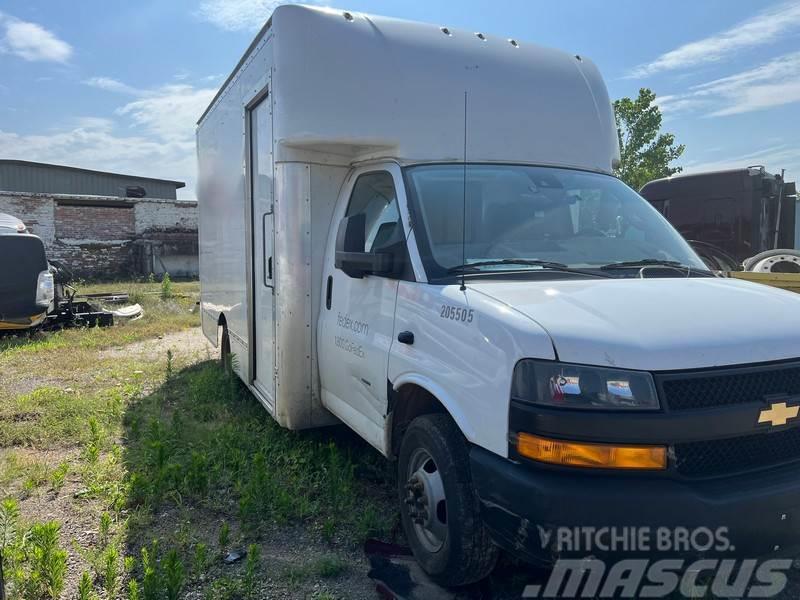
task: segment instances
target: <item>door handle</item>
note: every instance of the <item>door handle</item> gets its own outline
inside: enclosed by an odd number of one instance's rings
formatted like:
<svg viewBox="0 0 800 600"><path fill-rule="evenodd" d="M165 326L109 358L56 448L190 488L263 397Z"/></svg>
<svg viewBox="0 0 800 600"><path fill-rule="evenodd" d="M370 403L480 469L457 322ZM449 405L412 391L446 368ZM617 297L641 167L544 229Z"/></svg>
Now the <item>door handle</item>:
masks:
<svg viewBox="0 0 800 600"><path fill-rule="evenodd" d="M403 331L398 334L397 339L399 343L410 345L414 344L414 334L409 331Z"/></svg>
<svg viewBox="0 0 800 600"><path fill-rule="evenodd" d="M332 276L328 276L327 280L326 293L326 309L330 310L332 302L332 290L333 280Z"/></svg>
<svg viewBox="0 0 800 600"><path fill-rule="evenodd" d="M268 279L271 280L273 279L273 258L271 255L268 259Z"/></svg>

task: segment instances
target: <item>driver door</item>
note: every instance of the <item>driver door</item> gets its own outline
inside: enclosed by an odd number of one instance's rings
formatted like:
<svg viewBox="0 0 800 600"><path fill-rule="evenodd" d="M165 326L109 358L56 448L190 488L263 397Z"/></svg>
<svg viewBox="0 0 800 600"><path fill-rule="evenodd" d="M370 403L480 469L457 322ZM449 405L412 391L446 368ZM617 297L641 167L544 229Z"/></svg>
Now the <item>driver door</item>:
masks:
<svg viewBox="0 0 800 600"><path fill-rule="evenodd" d="M380 450L384 445L384 425L387 409L387 371L389 354L394 338L394 319L396 298L400 276L367 274L362 277L350 277L335 266L335 241L330 240L324 272L325 294L320 318L319 357L323 405ZM375 169L357 172L346 195L340 201L340 206L334 215L333 228L343 218L361 214L365 216L365 253L379 253L389 238L395 239L402 229L395 176L387 170Z"/></svg>

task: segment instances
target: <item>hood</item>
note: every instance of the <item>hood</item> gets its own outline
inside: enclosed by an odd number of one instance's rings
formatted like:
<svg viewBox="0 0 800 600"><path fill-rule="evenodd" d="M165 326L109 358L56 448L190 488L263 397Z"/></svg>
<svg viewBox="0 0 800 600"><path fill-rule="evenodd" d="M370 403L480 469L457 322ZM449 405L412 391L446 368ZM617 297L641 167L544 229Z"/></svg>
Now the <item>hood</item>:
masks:
<svg viewBox="0 0 800 600"><path fill-rule="evenodd" d="M723 278L665 279L602 279L535 282L473 282L469 287L527 315L548 331L560 361L654 371L679 370L764 362L800 357L800 295L755 283Z"/></svg>

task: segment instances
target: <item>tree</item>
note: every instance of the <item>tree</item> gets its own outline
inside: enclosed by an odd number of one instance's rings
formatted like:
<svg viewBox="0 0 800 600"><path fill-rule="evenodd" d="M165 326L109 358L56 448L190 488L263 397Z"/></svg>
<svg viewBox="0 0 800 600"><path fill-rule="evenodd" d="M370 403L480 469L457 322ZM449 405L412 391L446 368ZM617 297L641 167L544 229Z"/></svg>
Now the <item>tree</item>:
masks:
<svg viewBox="0 0 800 600"><path fill-rule="evenodd" d="M615 101L613 104L621 154L621 163L614 173L632 188L638 191L648 181L672 175L683 171L681 166L669 167L670 163L680 157L685 149L685 145L675 145L674 135L669 133L660 133L662 117L659 107L654 103L656 96L650 89L642 88L635 100L626 97Z"/></svg>

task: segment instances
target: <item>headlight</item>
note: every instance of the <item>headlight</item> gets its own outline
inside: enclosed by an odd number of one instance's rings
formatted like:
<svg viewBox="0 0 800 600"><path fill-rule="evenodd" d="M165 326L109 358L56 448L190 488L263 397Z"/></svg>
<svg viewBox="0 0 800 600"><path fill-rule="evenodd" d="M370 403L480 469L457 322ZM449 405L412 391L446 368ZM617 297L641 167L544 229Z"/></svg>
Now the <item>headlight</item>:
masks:
<svg viewBox="0 0 800 600"><path fill-rule="evenodd" d="M36 296L36 304L43 307L47 307L54 300L54 282L53 275L48 271L42 271L38 276Z"/></svg>
<svg viewBox="0 0 800 600"><path fill-rule="evenodd" d="M659 403L652 376L647 372L625 370L525 359L518 363L514 372L512 384L512 399L538 405L561 408L605 410L659 410Z"/></svg>

